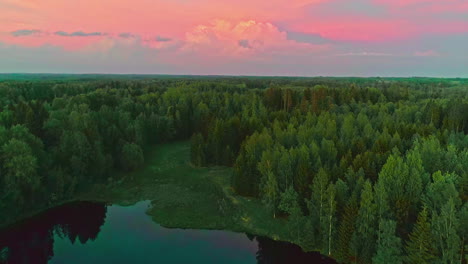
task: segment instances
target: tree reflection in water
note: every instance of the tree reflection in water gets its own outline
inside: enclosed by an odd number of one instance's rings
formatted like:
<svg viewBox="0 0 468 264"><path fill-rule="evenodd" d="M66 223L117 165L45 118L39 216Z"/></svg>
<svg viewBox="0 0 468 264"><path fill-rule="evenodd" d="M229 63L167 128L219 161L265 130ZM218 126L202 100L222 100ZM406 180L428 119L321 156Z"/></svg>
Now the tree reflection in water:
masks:
<svg viewBox="0 0 468 264"><path fill-rule="evenodd" d="M53 238L58 238L70 241L72 245L83 244L96 240L106 219L108 208L105 204L86 202L77 202L52 209L38 216L34 217L0 232L0 263L32 263L36 264L49 262L54 256L54 242L60 243ZM245 248L250 248L256 244L257 248L256 254L251 251L251 261L259 264L306 263L317 263L326 264L335 262L317 253L304 253L300 247L289 243L275 241L266 238L247 235L248 239L232 248L233 252L245 252ZM193 250L197 251L203 248L209 255L215 249L209 246L205 248L199 245L207 245L205 241L188 242L191 248L179 248L175 244L171 244L171 237L164 237L162 243L154 243L155 249L136 261L146 261L151 262L160 260L167 261L159 252L157 247L173 247L175 254L193 254ZM141 241L133 242L135 247L139 247L138 243L148 243L147 236L142 236ZM208 245L217 245L219 237L214 235ZM109 207L109 221L122 221L122 219L113 217ZM103 231L101 238L106 243L113 244ZM131 213L132 217L149 217L143 213ZM165 234L160 232L167 229L159 226L154 234ZM181 232L191 232L182 230L174 230L179 236ZM137 255L142 253L136 250L129 253ZM103 257L100 262L106 262L109 256ZM65 255L65 259L74 257L74 255ZM111 254L119 254L119 250L114 250ZM231 255L227 254L225 258L230 261ZM205 260L198 259L198 261L210 262L209 258ZM116 230L106 230L106 232L116 232ZM243 251L239 247L245 246ZM105 255L110 252L101 252ZM229 235L224 237L229 240ZM232 237L236 242L236 236ZM70 259L71 262L77 259ZM64 261L63 256L60 261Z"/></svg>
<svg viewBox="0 0 468 264"><path fill-rule="evenodd" d="M54 236L56 234L63 238L68 238L73 244L77 240L83 244L91 240L95 240L99 233L101 227L105 221L107 208L105 204L86 202L78 202L69 204L52 209L38 216L0 232L0 262L9 263L47 263L54 254L53 250Z"/></svg>
<svg viewBox="0 0 468 264"><path fill-rule="evenodd" d="M308 263L335 264L336 262L332 259L326 257L317 252L304 252L299 246L289 243L285 242L275 241L271 239L263 237L255 237L258 242L257 261L258 264L278 264L293 263L297 264Z"/></svg>

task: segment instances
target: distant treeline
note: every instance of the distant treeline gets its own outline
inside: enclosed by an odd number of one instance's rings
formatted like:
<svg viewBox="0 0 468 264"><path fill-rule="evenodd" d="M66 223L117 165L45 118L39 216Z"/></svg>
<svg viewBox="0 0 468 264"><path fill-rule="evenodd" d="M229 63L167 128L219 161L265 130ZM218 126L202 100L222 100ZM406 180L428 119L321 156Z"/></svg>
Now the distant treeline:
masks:
<svg viewBox="0 0 468 264"><path fill-rule="evenodd" d="M53 204L72 197L93 184L111 181L115 170L130 171L142 166L145 148L167 141L192 139L191 160L197 166L221 165L234 166L232 186L238 194L260 198L271 211L271 217L287 217L291 233L300 244L332 256L343 263L462 263L466 260L468 229L468 81L463 79L401 78L300 78L234 77L74 76L69 77L25 78L0 81L0 216L14 217L34 208Z"/></svg>

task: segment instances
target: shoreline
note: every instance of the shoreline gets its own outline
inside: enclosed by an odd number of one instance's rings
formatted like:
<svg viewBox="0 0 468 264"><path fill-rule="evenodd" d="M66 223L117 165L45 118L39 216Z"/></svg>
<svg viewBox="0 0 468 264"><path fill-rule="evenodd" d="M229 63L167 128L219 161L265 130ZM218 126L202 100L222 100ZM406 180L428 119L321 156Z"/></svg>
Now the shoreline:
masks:
<svg viewBox="0 0 468 264"><path fill-rule="evenodd" d="M221 230L266 237L276 241L288 242L299 246L306 252L318 252L312 248L308 248L292 237L288 229L288 221L283 218L273 218L270 213L258 199L236 195L231 188L230 183L232 168L226 167L206 167L200 168L194 167L189 163L190 147L189 142L183 141L158 145L145 153L145 163L138 171L127 173L119 172L115 174L121 180L113 180L108 184L97 184L90 187L89 191L79 194L74 198L65 200L20 216L14 221L5 222L0 225L0 231L5 230L46 212L51 209L73 202L95 202L120 205L132 205L140 201L147 200L151 201L151 207L145 212L155 222L166 228Z"/></svg>

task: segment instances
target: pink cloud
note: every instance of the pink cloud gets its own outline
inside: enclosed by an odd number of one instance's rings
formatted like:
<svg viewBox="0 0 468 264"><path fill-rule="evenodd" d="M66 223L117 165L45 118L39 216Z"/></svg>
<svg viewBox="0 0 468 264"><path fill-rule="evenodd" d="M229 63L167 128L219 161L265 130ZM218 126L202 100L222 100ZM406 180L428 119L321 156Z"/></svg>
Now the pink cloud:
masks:
<svg viewBox="0 0 468 264"><path fill-rule="evenodd" d="M271 23L252 20L231 21L218 19L211 22L195 26L189 30L180 38L170 40L160 35L147 35L104 33L100 35L94 35L83 31L77 36L69 36L71 33L57 35L56 32L41 32L40 36L34 34L18 37L10 34L2 37L10 43L23 46L34 47L49 45L61 47L66 51L83 52L90 54L100 54L104 56L118 49L120 53L125 50L131 54L135 51L145 49L158 50L157 61L175 65L183 65L188 62L212 65L226 61L269 61L278 56L305 56L326 51L332 48L327 44L318 45L307 43L303 43L288 39L287 33Z"/></svg>
<svg viewBox="0 0 468 264"><path fill-rule="evenodd" d="M337 56L356 56L373 57L384 57L395 56L395 55L387 53L375 52L369 52L365 51L363 52L359 52L343 53L335 55Z"/></svg>
<svg viewBox="0 0 468 264"><path fill-rule="evenodd" d="M397 7L399 8L411 6L420 6L441 5L453 5L462 4L466 1L464 0L372 0L373 3L390 6L393 7Z"/></svg>
<svg viewBox="0 0 468 264"><path fill-rule="evenodd" d="M468 1L456 1L452 2L448 1L449 2L439 3L435 3L427 6L420 9L420 12L437 14L438 13L448 13L446 12L455 13L464 13L468 12Z"/></svg>
<svg viewBox="0 0 468 264"><path fill-rule="evenodd" d="M183 41L184 43L179 51L186 54L191 53L204 58L222 57L226 57L238 59L268 59L275 55L286 54L308 54L323 51L328 49L329 45L314 45L306 43L301 43L288 39L286 32L280 30L272 24L267 22L258 22L253 20L234 22L223 20L216 20L209 24L196 26L192 31L187 32Z"/></svg>
<svg viewBox="0 0 468 264"><path fill-rule="evenodd" d="M360 16L344 16L346 17L334 18L336 17L325 18L312 22L294 22L289 25L292 30L302 32L321 35L323 37L335 40L346 41L368 41L372 42L379 41L385 41L393 39L402 39L407 38L414 34L418 31L417 26L412 24L405 20L401 19L384 19L368 18Z"/></svg>
<svg viewBox="0 0 468 264"><path fill-rule="evenodd" d="M394 14L407 17L411 20L411 16L416 17L434 18L433 15L444 14L465 14L468 10L468 1L464 0L373 0L373 4L382 5L389 9L388 10ZM437 19L432 21L435 22ZM454 21L452 19L447 19L450 20ZM450 16L446 17L450 18Z"/></svg>
<svg viewBox="0 0 468 264"><path fill-rule="evenodd" d="M464 0L362 0L355 4L351 3L347 0L239 0L235 1L221 0L119 0L88 0L74 1L52 0L0 0L0 42L31 47L36 47L49 44L61 46L68 50L77 50L109 38L116 38L123 32L128 32L133 36L139 36L142 44L158 49L173 47L178 42L186 52L207 49L211 45L212 52L224 56L231 54L238 56L247 56L254 54L272 54L276 52L306 52L322 48L288 40L286 31L314 34L333 40L348 42L372 42L401 41L429 34L441 35L468 32L468 21L447 16L442 18L434 16L442 12L462 14L468 10L468 2ZM67 38L54 35L55 31L78 32L107 32L109 36L92 36L80 38ZM26 36L19 38L11 35L10 32L26 29L37 29L47 33L39 36ZM345 8L338 10L342 3L362 9L362 14L352 13ZM174 43L168 43L153 41L156 36L174 40ZM324 9L326 4L334 4L332 8ZM376 10L381 10L382 14L372 14ZM276 25L282 25L280 31Z"/></svg>

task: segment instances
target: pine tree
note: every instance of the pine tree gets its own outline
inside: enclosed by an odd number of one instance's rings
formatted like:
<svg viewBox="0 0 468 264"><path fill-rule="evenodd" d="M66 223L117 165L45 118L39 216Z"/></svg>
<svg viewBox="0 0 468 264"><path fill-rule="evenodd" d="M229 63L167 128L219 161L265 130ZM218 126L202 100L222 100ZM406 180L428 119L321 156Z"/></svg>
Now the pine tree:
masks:
<svg viewBox="0 0 468 264"><path fill-rule="evenodd" d="M376 221L378 222L377 233L377 243L381 242L380 241L381 230L382 228L381 226L382 220L388 217L389 211L387 192L384 185L382 181L379 181L374 187L375 196L376 210L377 210L376 217Z"/></svg>
<svg viewBox="0 0 468 264"><path fill-rule="evenodd" d="M353 246L352 247L356 253L359 260L366 263L370 262L372 257L374 253L375 237L375 226L376 206L374 203L374 198L372 184L368 181L366 181L361 196L360 206L356 222L356 228L357 232L355 232L352 241Z"/></svg>
<svg viewBox="0 0 468 264"><path fill-rule="evenodd" d="M428 216L426 207L419 214L415 225L409 236L406 246L406 262L410 264L419 264L430 263L435 258L433 244L433 237L431 231L431 225L428 220Z"/></svg>
<svg viewBox="0 0 468 264"><path fill-rule="evenodd" d="M344 210L344 214L339 226L338 231L337 252L336 256L339 261L347 262L351 260L352 255L350 251L350 242L352 238L355 231L357 213L358 209L355 203L353 203L346 206Z"/></svg>

